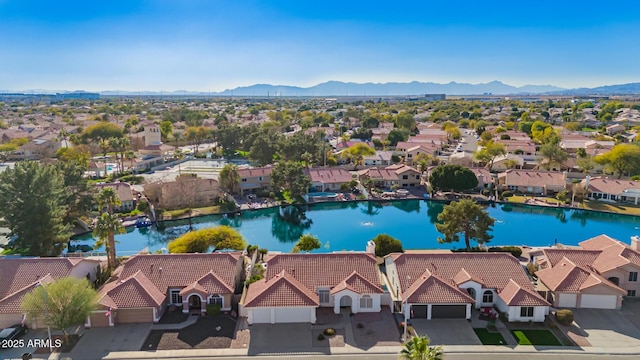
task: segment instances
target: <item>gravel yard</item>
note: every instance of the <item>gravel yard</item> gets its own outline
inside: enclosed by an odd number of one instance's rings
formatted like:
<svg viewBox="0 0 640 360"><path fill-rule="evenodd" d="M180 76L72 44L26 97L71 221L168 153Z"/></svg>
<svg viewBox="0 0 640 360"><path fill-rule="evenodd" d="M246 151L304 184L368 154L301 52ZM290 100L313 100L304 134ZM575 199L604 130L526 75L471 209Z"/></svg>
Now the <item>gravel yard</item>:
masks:
<svg viewBox="0 0 640 360"><path fill-rule="evenodd" d="M401 345L399 340L400 334L395 321L391 312L383 309L380 313L360 313L351 315L351 322L355 343L361 348L368 348L374 346L392 346Z"/></svg>
<svg viewBox="0 0 640 360"><path fill-rule="evenodd" d="M209 348L229 348L235 331L236 321L228 316L221 315L213 317L200 317L196 323L180 330L155 330L151 331L144 344L141 351L154 350L202 349Z"/></svg>

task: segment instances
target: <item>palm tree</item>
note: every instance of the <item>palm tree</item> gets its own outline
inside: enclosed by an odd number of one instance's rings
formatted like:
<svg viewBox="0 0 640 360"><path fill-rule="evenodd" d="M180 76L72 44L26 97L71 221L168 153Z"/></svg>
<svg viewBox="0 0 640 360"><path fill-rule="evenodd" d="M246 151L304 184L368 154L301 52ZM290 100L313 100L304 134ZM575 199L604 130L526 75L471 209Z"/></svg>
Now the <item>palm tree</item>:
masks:
<svg viewBox="0 0 640 360"><path fill-rule="evenodd" d="M237 193L239 190L241 180L239 175L237 166L233 164L227 164L221 171L219 176L219 180L221 187L227 191L232 194Z"/></svg>
<svg viewBox="0 0 640 360"><path fill-rule="evenodd" d="M116 234L123 234L127 232L121 222L119 217L109 213L102 213L98 218L92 235L97 238L97 240L94 245L96 248L104 245L106 250L109 270L113 270L115 266L116 260L115 237Z"/></svg>
<svg viewBox="0 0 640 360"><path fill-rule="evenodd" d="M410 341L405 343L403 348L400 353L400 358L410 360L439 360L444 359L444 354L441 346L429 346L430 342L429 338L425 336L415 336Z"/></svg>
<svg viewBox="0 0 640 360"><path fill-rule="evenodd" d="M124 158L125 152L130 145L130 140L126 137L114 137L109 140L110 145L116 152L116 162L119 158L119 167L121 173L123 171L124 163ZM120 155L118 158L118 154Z"/></svg>
<svg viewBox="0 0 640 360"><path fill-rule="evenodd" d="M121 202L117 194L115 189L111 187L104 187L97 197L98 202L99 210L102 211L106 208L108 214L113 214L114 207L121 204Z"/></svg>
<svg viewBox="0 0 640 360"><path fill-rule="evenodd" d="M108 141L104 139L100 139L98 145L102 152L103 156L103 162L106 157L106 155L107 153L111 147L111 145ZM107 172L108 168L106 162L105 163L105 177L107 176Z"/></svg>
<svg viewBox="0 0 640 360"><path fill-rule="evenodd" d="M129 160L132 173L133 173L133 161L136 157L136 155L134 151L132 150L127 150L124 155L127 160Z"/></svg>

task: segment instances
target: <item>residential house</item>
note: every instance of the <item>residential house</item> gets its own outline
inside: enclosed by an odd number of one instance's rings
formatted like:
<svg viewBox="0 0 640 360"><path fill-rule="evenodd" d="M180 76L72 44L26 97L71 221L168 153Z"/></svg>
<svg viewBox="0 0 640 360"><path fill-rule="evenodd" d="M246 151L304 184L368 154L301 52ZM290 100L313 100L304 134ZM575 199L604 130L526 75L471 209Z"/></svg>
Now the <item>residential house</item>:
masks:
<svg viewBox="0 0 640 360"><path fill-rule="evenodd" d="M478 181L477 189L480 190L486 189L492 185L494 181L492 175L486 168L482 167L470 167L469 169L475 174Z"/></svg>
<svg viewBox="0 0 640 360"><path fill-rule="evenodd" d="M376 154L371 156L364 156L364 166L387 166L392 164L392 159L393 151L376 151Z"/></svg>
<svg viewBox="0 0 640 360"><path fill-rule="evenodd" d="M381 311L381 306L389 304L388 296L383 289L379 272L374 255L369 253L333 253L329 254L277 254L267 258L265 278L249 285L243 305L240 311L246 313L249 324L264 323L291 323L302 322L315 323L317 307L333 308L334 313L339 314L342 308L348 308L352 313Z"/></svg>
<svg viewBox="0 0 640 360"><path fill-rule="evenodd" d="M473 153L468 152L464 151L455 152L448 157L447 164L454 165L458 165L466 167L470 167L474 165L475 161Z"/></svg>
<svg viewBox="0 0 640 360"><path fill-rule="evenodd" d="M560 172L540 171L528 170L510 169L498 174L498 189L501 191L507 190L530 194L542 195L546 195L559 192L565 189L567 185L567 176L566 172Z"/></svg>
<svg viewBox="0 0 640 360"><path fill-rule="evenodd" d="M613 202L624 202L638 204L640 197L640 182L636 181L617 179L613 179L606 177L592 177L588 176L580 182L587 192L587 197L592 200L597 200Z"/></svg>
<svg viewBox="0 0 640 360"><path fill-rule="evenodd" d="M315 191L340 191L344 184L347 186L353 179L353 178L350 172L342 168L312 168L304 170L311 181L311 187L315 189Z"/></svg>
<svg viewBox="0 0 640 360"><path fill-rule="evenodd" d="M637 296L640 292L640 283L637 276L640 271L640 238L632 237L630 246L606 235L600 235L593 238L580 242L578 248L550 248L534 253L533 259L541 268L535 273L539 280L538 285L538 291L546 294L547 298L556 307L612 309L620 309L623 301L623 296Z"/></svg>
<svg viewBox="0 0 640 360"><path fill-rule="evenodd" d="M238 169L238 174L241 180L240 185L241 196L247 193L255 193L261 191L271 191L271 173L274 167L268 166L265 167L249 168L244 168Z"/></svg>
<svg viewBox="0 0 640 360"><path fill-rule="evenodd" d="M496 142L504 145L507 153L518 154L529 156L533 156L536 152L536 145L530 140L505 140L498 139Z"/></svg>
<svg viewBox="0 0 640 360"><path fill-rule="evenodd" d="M370 179L374 181L375 186L382 188L389 188L396 186L403 188L410 188L420 186L421 183L420 174L416 169L405 165L397 164L382 168L373 167L359 171L358 175L361 181L366 179Z"/></svg>
<svg viewBox="0 0 640 360"><path fill-rule="evenodd" d="M403 302L409 304L402 309L407 317L428 319L449 318L471 319L472 308L494 307L506 314L509 322L525 321L543 322L549 311L549 303L537 293L518 260L509 253L456 253L412 251L387 255L384 260L388 287L397 310Z"/></svg>
<svg viewBox="0 0 640 360"><path fill-rule="evenodd" d="M103 183L93 185L97 188L98 192L105 188L110 188L114 189L119 200L121 204L114 207L114 211L119 212L129 212L135 209L137 202L133 195L133 190L130 184L125 182L118 182L114 183Z"/></svg>
<svg viewBox="0 0 640 360"><path fill-rule="evenodd" d="M87 278L91 282L96 280L95 273L100 262L96 260L77 258L0 258L0 328L4 328L21 322L23 312L21 306L24 296L30 293L40 284L47 284L65 277ZM31 328L41 327L45 324L39 322L35 319L28 319L27 325Z"/></svg>
<svg viewBox="0 0 640 360"><path fill-rule="evenodd" d="M623 132L627 129L626 128L624 125L620 124L611 124L613 125L606 126L605 131L607 135L612 136Z"/></svg>
<svg viewBox="0 0 640 360"><path fill-rule="evenodd" d="M174 209L182 209L190 207L201 207L213 205L220 195L220 189L218 181L213 179L197 178L183 175L183 177L175 181L167 182L157 182L144 185L144 192L146 197L158 208L167 210Z"/></svg>
<svg viewBox="0 0 640 360"><path fill-rule="evenodd" d="M222 311L231 311L234 293L240 292L244 270L244 257L241 253L217 252L204 254L137 255L129 259L115 271L111 281L103 286L98 293L99 308L87 319L86 327L104 327L127 323L157 323L167 309L187 313L192 312L199 315L206 312L206 305L219 304Z"/></svg>

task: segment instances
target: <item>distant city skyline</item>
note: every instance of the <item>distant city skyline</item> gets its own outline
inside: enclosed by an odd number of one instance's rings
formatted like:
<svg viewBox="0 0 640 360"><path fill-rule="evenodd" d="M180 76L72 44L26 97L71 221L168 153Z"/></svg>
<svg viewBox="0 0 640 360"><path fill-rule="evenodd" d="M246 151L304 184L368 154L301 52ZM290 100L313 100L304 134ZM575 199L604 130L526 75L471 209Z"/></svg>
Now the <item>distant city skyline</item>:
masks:
<svg viewBox="0 0 640 360"><path fill-rule="evenodd" d="M0 49L0 89L15 90L31 89L105 91L219 91L261 83L307 87L331 80L362 83L405 82L415 81L445 83L485 83L496 80L515 86L546 85L573 88L640 82L640 48L636 47L640 24L640 2L626 0L590 5L581 1L556 1L542 0L525 4L504 1L482 2L463 0L452 3L427 1L392 3L386 1L314 2L283 0L270 2L258 1L156 0L68 1L0 0L0 33L4 41Z"/></svg>

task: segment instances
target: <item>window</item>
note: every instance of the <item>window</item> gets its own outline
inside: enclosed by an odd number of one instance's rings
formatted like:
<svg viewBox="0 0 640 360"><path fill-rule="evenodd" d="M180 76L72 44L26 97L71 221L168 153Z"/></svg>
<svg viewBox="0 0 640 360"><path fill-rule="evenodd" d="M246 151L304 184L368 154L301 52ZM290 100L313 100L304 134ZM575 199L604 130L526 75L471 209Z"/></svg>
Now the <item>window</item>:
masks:
<svg viewBox="0 0 640 360"><path fill-rule="evenodd" d="M171 303L173 304L177 304L181 305L183 301L182 297L180 294L179 296L180 290L172 290L170 291L171 299Z"/></svg>
<svg viewBox="0 0 640 360"><path fill-rule="evenodd" d="M629 281L632 282L637 282L638 280L638 272L630 272L629 275Z"/></svg>
<svg viewBox="0 0 640 360"><path fill-rule="evenodd" d="M258 179L259 181L263 181L263 177L261 175Z"/></svg>
<svg viewBox="0 0 640 360"><path fill-rule="evenodd" d="M360 299L360 308L365 309L369 309L373 307L373 299L368 295L363 295Z"/></svg>
<svg viewBox="0 0 640 360"><path fill-rule="evenodd" d="M208 300L208 304L211 305L219 304L222 308L223 304L223 297L217 294L213 295L211 295Z"/></svg>
<svg viewBox="0 0 640 360"><path fill-rule="evenodd" d="M492 303L493 301L493 292L489 290L483 292L483 297L482 302L485 303Z"/></svg>
<svg viewBox="0 0 640 360"><path fill-rule="evenodd" d="M330 302L330 291L327 289L321 289L323 290L318 290L319 299L320 303L326 304Z"/></svg>
<svg viewBox="0 0 640 360"><path fill-rule="evenodd" d="M636 290L628 290L627 292L627 296L636 296Z"/></svg>
<svg viewBox="0 0 640 360"><path fill-rule="evenodd" d="M241 182L245 182L246 184L247 180L246 178L242 178L241 181Z"/></svg>
<svg viewBox="0 0 640 360"><path fill-rule="evenodd" d="M403 175L402 178L403 179L405 180L408 179L408 175Z"/></svg>
<svg viewBox="0 0 640 360"><path fill-rule="evenodd" d="M521 307L520 316L523 317L533 317L534 311L534 307Z"/></svg>

